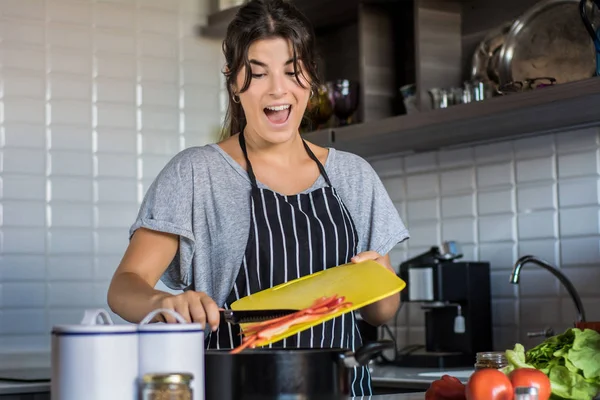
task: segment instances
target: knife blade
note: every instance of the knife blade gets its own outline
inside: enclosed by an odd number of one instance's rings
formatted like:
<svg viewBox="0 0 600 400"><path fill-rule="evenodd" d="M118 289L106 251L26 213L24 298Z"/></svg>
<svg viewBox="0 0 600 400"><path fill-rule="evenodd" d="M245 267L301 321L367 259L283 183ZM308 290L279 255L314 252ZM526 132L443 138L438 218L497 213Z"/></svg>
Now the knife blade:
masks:
<svg viewBox="0 0 600 400"><path fill-rule="evenodd" d="M242 310L220 309L220 318L230 324L236 324L267 321L267 320L281 317L295 313L300 310L286 309L253 310Z"/></svg>

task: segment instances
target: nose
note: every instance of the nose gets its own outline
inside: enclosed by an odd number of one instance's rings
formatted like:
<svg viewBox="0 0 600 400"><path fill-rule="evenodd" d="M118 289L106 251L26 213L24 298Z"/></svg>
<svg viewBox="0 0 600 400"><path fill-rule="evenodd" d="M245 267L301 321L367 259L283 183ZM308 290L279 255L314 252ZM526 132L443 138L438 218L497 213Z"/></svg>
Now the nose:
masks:
<svg viewBox="0 0 600 400"><path fill-rule="evenodd" d="M287 91L286 86L287 81L286 80L286 76L284 72L274 73L270 74L270 87L269 94L277 98L281 97L285 95Z"/></svg>

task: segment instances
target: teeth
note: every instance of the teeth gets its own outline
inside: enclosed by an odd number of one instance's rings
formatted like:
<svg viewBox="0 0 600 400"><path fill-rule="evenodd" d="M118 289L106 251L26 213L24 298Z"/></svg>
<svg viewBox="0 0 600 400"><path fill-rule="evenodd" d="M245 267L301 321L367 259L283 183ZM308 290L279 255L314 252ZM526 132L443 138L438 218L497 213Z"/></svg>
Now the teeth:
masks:
<svg viewBox="0 0 600 400"><path fill-rule="evenodd" d="M278 106L266 107L268 109L274 111L281 111L286 110L290 108L290 105L282 105Z"/></svg>

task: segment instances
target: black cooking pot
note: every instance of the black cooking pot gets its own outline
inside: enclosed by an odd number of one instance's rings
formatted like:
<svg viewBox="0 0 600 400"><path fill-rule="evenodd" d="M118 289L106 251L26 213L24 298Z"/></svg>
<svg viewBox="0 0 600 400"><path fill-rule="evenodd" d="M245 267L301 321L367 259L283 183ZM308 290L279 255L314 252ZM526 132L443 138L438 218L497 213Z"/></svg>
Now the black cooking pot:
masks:
<svg viewBox="0 0 600 400"><path fill-rule="evenodd" d="M354 352L338 348L319 348L271 349L267 348L247 349L237 354L231 354L226 350L205 350L205 386L206 400L271 400L276 399L329 400L348 399L351 391L350 372L353 367L365 365L382 351L394 347L393 341L378 341L369 343Z"/></svg>

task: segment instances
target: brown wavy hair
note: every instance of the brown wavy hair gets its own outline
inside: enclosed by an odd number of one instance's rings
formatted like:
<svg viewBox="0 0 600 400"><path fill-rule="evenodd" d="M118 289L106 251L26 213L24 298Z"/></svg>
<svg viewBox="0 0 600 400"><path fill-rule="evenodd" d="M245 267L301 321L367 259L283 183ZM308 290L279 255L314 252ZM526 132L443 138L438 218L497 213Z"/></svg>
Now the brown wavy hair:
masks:
<svg viewBox="0 0 600 400"><path fill-rule="evenodd" d="M319 85L317 66L314 31L311 23L296 7L286 0L250 0L241 6L234 18L230 23L222 47L225 58L225 68L223 72L226 79L226 84L228 95L228 107L221 135L222 139L242 131L246 125L246 118L242 107L239 102L234 101L234 88L239 71L245 66L245 81L239 91L243 92L247 90L251 82L252 76L250 64L248 58L248 50L251 44L258 40L279 37L287 40L291 43L293 50L293 63L295 75L299 84L304 87L300 79L301 73L309 83L315 94ZM301 71L298 66L298 59L302 59L303 67Z"/></svg>

